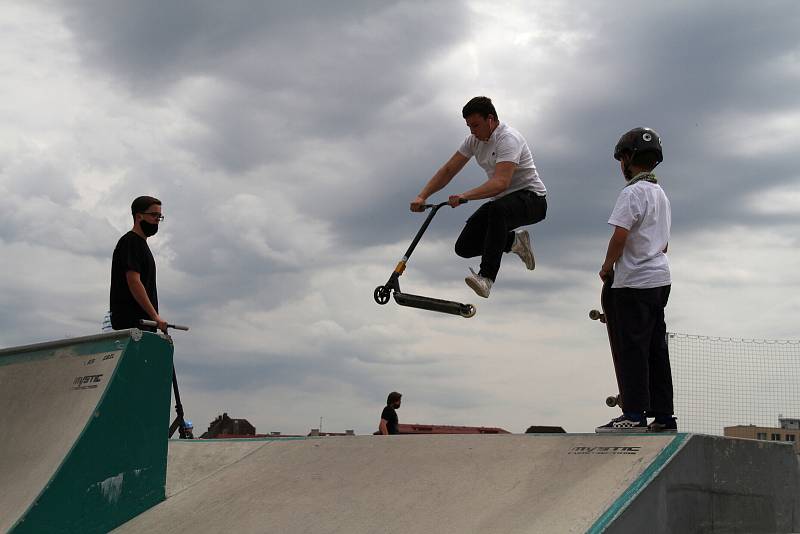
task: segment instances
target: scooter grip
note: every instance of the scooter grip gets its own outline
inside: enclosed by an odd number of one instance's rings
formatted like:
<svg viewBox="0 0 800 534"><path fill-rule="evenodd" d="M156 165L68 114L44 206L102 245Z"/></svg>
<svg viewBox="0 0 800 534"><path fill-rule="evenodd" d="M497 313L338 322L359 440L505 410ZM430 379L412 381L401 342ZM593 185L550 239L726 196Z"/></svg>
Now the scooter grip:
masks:
<svg viewBox="0 0 800 534"><path fill-rule="evenodd" d="M148 320L140 320L140 325L152 327L157 327L159 324L154 321ZM188 326L175 325L167 323L167 328L185 331L189 330Z"/></svg>

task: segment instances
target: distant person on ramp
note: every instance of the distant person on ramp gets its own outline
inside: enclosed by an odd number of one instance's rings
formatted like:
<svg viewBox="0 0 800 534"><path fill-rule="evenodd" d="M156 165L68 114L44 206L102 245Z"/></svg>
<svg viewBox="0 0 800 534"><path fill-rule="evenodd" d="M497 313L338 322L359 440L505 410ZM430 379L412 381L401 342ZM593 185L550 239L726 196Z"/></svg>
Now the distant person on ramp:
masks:
<svg viewBox="0 0 800 534"><path fill-rule="evenodd" d="M394 435L400 433L398 427L399 421L396 410L400 408L402 395L397 392L391 392L387 398L387 404L381 415L378 432L382 435Z"/></svg>
<svg viewBox="0 0 800 534"><path fill-rule="evenodd" d="M618 160L626 183L619 195L608 222L613 230L599 275L604 282L613 281L610 289L614 312L616 360L623 414L598 428L596 432L677 432L673 403L673 388L664 314L671 288L671 276L669 262L666 254L670 237L671 217L670 203L652 170L663 160L661 140L656 132L648 128L636 128L622 135L614 150L614 158ZM647 417L655 418L648 427Z"/></svg>
<svg viewBox="0 0 800 534"><path fill-rule="evenodd" d="M410 205L411 211L423 211L427 198L445 187L473 156L478 164L487 173L487 180L482 185L459 194L449 195L449 204L454 208L459 206L462 199L469 200L492 199L482 205L469 217L455 245L456 254L465 258L482 257L478 273L470 268L471 274L465 278L465 283L480 296L487 298L498 274L503 253L512 252L518 255L530 271L534 269L535 261L528 231L513 232L516 228L537 223L545 218L547 209L546 189L538 174L531 151L524 137L516 130L500 121L491 99L483 95L472 99L463 107L462 114L471 133L452 156L433 176Z"/></svg>
<svg viewBox="0 0 800 534"><path fill-rule="evenodd" d="M159 316L156 280L156 264L146 240L157 233L160 222L164 220L161 209L161 201L151 196L139 196L132 202L131 209L133 220L133 228L120 238L113 252L111 275L110 297L111 324L113 329L118 330L131 328L150 329L139 324L142 319L155 321L162 332L167 333L167 322Z"/></svg>

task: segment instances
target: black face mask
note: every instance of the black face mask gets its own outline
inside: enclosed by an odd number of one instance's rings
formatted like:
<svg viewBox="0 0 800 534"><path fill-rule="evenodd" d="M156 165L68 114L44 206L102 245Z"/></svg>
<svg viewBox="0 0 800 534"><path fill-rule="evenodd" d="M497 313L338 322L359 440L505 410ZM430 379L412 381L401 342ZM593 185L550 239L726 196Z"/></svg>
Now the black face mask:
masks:
<svg viewBox="0 0 800 534"><path fill-rule="evenodd" d="M150 223L143 220L140 222L140 226L143 233L148 237L155 235L158 231L159 225Z"/></svg>

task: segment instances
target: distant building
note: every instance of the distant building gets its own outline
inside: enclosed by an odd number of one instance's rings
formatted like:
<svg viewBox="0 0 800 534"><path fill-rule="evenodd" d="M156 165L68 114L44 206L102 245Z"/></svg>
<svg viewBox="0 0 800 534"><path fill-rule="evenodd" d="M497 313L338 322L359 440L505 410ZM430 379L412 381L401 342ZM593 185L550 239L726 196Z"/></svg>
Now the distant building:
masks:
<svg viewBox="0 0 800 534"><path fill-rule="evenodd" d="M320 429L316 428L312 428L307 436L310 437L317 436L321 437L334 436L355 436L354 430L350 429L346 430L342 433L330 432L320 432Z"/></svg>
<svg viewBox="0 0 800 534"><path fill-rule="evenodd" d="M800 454L800 419L794 418L779 418L779 427L761 427L753 425L741 425L726 427L724 429L724 436L751 439L771 441L783 441L793 443L796 453Z"/></svg>
<svg viewBox="0 0 800 534"><path fill-rule="evenodd" d="M226 412L214 419L208 427L208 431L201 435L199 439L243 439L266 438L287 438L314 437L343 436L355 436L354 430L346 430L340 433L330 432L321 432L316 428L312 428L307 435L289 435L278 432L271 432L268 434L260 434L256 433L256 428L245 419L230 418Z"/></svg>
<svg viewBox="0 0 800 534"><path fill-rule="evenodd" d="M792 430L792 429L796 430L800 430L800 418L779 418L779 424L782 429Z"/></svg>
<svg viewBox="0 0 800 534"><path fill-rule="evenodd" d="M238 419L230 418L227 413L224 413L209 424L208 431L200 436L201 439L223 439L222 436L228 437L232 436L241 437L256 437L256 430L254 426L249 423L246 419Z"/></svg>
<svg viewBox="0 0 800 534"><path fill-rule="evenodd" d="M566 433L562 426L530 426L524 433Z"/></svg>

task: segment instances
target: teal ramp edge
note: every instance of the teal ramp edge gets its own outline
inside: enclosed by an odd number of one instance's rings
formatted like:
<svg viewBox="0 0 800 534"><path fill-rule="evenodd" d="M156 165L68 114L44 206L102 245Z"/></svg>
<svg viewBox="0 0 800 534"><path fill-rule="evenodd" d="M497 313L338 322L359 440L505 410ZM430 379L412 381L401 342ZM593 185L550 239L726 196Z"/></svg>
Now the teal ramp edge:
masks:
<svg viewBox="0 0 800 534"><path fill-rule="evenodd" d="M598 534L603 532L622 512L632 501L655 477L663 468L666 464L682 447L688 438L689 434L678 433L673 439L654 459L650 464L642 473L614 502L595 522L586 532L588 534Z"/></svg>
<svg viewBox="0 0 800 534"><path fill-rule="evenodd" d="M71 532L92 533L107 532L165 499L167 444L170 410L173 347L170 341L158 335L145 332L137 342L139 332L132 329L131 334L123 343L125 347L111 380L92 417L52 478L31 506L10 531L15 534L53 532ZM112 338L104 350L119 350L119 344ZM103 343L95 342L94 351Z"/></svg>

